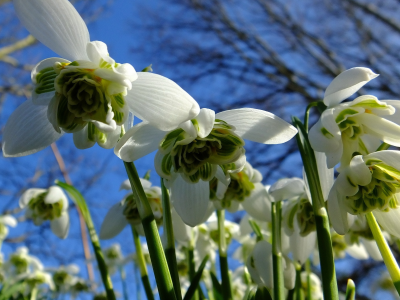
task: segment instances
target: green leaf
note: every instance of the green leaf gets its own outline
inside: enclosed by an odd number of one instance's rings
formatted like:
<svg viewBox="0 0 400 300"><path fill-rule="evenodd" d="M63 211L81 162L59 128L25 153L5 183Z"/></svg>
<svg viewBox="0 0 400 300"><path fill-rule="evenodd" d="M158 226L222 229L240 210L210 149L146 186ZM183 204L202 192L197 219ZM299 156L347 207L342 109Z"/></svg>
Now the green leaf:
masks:
<svg viewBox="0 0 400 300"><path fill-rule="evenodd" d="M105 289L109 300L116 300L111 279L109 275L108 271L100 245L98 236L93 224L92 219L85 200L81 193L76 189L72 186L60 181L56 180L56 184L65 190L68 194L73 202L77 205L81 212L87 227L92 244L93 248L101 275L103 283Z"/></svg>
<svg viewBox="0 0 400 300"><path fill-rule="evenodd" d="M211 280L212 278L213 288L213 293L215 300L224 300L222 295L222 287L219 281L214 273L215 272L210 272Z"/></svg>
<svg viewBox="0 0 400 300"><path fill-rule="evenodd" d="M209 256L207 255L203 260L192 281L185 295L183 300L188 300L192 299L193 296L199 285L203 271L208 260Z"/></svg>
<svg viewBox="0 0 400 300"><path fill-rule="evenodd" d="M25 283L24 281L20 281L10 286L3 286L0 292L0 300L7 300L12 299L12 296L18 293L22 293L21 294L25 291Z"/></svg>

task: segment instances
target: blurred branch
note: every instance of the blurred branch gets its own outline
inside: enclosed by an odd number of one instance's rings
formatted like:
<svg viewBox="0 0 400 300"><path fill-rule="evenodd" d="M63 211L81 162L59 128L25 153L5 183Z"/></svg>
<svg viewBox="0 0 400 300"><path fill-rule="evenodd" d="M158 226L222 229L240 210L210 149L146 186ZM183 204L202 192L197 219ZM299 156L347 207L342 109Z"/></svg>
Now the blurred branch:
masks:
<svg viewBox="0 0 400 300"><path fill-rule="evenodd" d="M16 51L20 50L29 46L35 43L37 41L36 40L32 35L28 35L27 37L20 40L11 45L0 48L0 58L2 61L4 57Z"/></svg>

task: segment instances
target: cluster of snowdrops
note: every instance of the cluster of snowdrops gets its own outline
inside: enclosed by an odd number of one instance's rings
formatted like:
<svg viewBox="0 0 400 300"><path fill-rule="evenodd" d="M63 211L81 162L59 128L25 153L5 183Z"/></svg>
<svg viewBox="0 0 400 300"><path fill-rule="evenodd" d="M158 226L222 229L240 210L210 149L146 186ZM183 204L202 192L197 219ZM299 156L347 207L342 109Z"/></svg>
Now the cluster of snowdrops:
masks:
<svg viewBox="0 0 400 300"><path fill-rule="evenodd" d="M371 258L384 261L395 289L400 292L400 271L388 244L396 241L400 236L397 226L400 215L398 196L400 189L400 152L388 148L400 146L400 100L379 100L370 94L347 100L367 83L378 76L368 68L356 67L343 72L328 85L323 101L307 106L304 122L293 117L293 125L266 111L249 108L234 109L217 113L210 109L200 108L197 102L173 81L151 72L151 67L137 73L130 64L116 63L110 56L104 43L91 40L86 25L72 5L66 0L13 0L19 19L32 35L63 58L49 58L37 63L32 72L33 89L32 97L15 110L8 120L3 132L3 155L10 157L29 155L47 147L66 133L72 133L75 146L81 150L97 145L113 151L124 163L128 178L120 187L129 191L123 199L111 207L101 226L100 239L111 239L120 233L125 226L131 226L136 248L135 263L140 271L143 287L148 299L156 298L140 237L145 236L159 297L163 299L303 299L338 299L340 294L337 287L334 260L349 254L359 260ZM88 227L107 299L117 299L109 276L111 271L101 251L87 205L79 191L63 182L56 182L55 186L27 190L18 202L36 226L49 221L53 232L61 238L66 238L69 230L68 201L63 188L80 209ZM303 178L282 178L269 187L262 184L262 175L246 160L245 140L266 144L281 144L296 138L304 166ZM30 258L24 271L17 273L11 257L4 272L4 284L10 285L27 281L25 294L36 300L38 291L46 291L42 286L73 294L74 284L79 283L89 290L92 285L77 278L72 267L61 269L75 279L70 284L58 289L54 278L41 267L30 267L35 260ZM154 167L161 178L161 187L153 186L147 178L139 178L133 162L155 151ZM241 263L237 270L229 270L227 250L233 240L240 244L232 257ZM245 213L239 224L225 220L225 211L234 212L244 209ZM308 115L313 106L322 111L320 119L309 130ZM7 233L7 225L16 225L9 214L0 220L4 238ZM349 280L346 299L355 299L355 285ZM319 277L310 271L310 265L320 264ZM16 253L29 257L25 248ZM134 125L134 116L142 120ZM339 175L334 179L334 168Z"/></svg>

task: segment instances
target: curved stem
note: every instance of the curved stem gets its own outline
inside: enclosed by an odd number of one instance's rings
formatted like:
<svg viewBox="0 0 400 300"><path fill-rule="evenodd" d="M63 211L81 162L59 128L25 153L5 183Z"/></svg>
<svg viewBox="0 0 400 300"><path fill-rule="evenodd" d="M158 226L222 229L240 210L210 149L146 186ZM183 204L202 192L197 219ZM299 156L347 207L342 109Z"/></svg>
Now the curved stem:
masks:
<svg viewBox="0 0 400 300"><path fill-rule="evenodd" d="M313 102L311 103L307 106L304 118L304 124L307 134L308 132L309 115L309 114L312 107L318 106L318 102Z"/></svg>
<svg viewBox="0 0 400 300"><path fill-rule="evenodd" d="M400 296L400 270L398 265L394 257L386 240L383 235L381 230L372 212L368 212L366 216L368 224L372 232L374 238L377 244L386 266L393 282L397 291Z"/></svg>

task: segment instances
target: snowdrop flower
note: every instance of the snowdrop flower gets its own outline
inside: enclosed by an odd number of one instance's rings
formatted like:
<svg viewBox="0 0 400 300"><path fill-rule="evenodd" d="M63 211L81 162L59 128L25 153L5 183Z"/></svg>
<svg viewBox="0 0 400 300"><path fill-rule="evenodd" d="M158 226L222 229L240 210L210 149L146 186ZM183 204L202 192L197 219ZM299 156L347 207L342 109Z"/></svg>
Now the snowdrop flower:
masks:
<svg viewBox="0 0 400 300"><path fill-rule="evenodd" d="M61 265L61 266L54 270L50 269L47 269L47 271L53 271L52 278L54 283L57 290L58 291L64 292L68 292L71 288L76 282L76 276L79 272L79 267L75 264L71 264L66 266Z"/></svg>
<svg viewBox="0 0 400 300"><path fill-rule="evenodd" d="M365 155L376 150L380 143L382 141L395 146L400 146L400 119L399 114L400 110L400 101L396 100L386 100L380 101L375 96L369 95L363 95L350 102L340 103L356 92L367 83L378 76L369 69L357 67L345 71L335 78L328 87L325 92L324 103L328 108L323 112L320 119L310 130L309 136L310 142L314 150L326 153L328 167L332 168L341 161L341 168L345 168L349 164L354 152Z"/></svg>
<svg viewBox="0 0 400 300"><path fill-rule="evenodd" d="M51 274L45 271L41 270L34 270L34 271L26 273L19 274L19 275L15 277L16 281L24 281L28 285L26 290L25 293L28 294L35 288L39 286L44 284L48 285L51 290L54 290L55 288L54 282L53 282Z"/></svg>
<svg viewBox="0 0 400 300"><path fill-rule="evenodd" d="M121 188L130 191L124 198L123 200L112 206L106 215L101 227L100 234L100 239L110 239L117 235L129 224L135 227L140 234L141 221L136 202L128 179L122 183ZM150 181L140 178L141 182L153 212L156 221L159 226L162 226L163 214L161 196L161 188L156 186L152 186Z"/></svg>
<svg viewBox="0 0 400 300"><path fill-rule="evenodd" d="M310 275L310 280L311 288L310 286L311 295L311 299L318 300L323 300L323 296L322 287L321 281L317 275L311 272L309 275ZM300 274L301 283L301 287L303 290L305 295L307 295L308 287L308 273L304 271Z"/></svg>
<svg viewBox="0 0 400 300"><path fill-rule="evenodd" d="M16 275L34 272L34 271L39 270L43 270L43 266L39 259L33 256L28 254L29 250L25 247L19 247L15 252L10 255L9 259L5 265L5 269L10 273Z"/></svg>
<svg viewBox="0 0 400 300"><path fill-rule="evenodd" d="M186 224L195 226L205 221L208 212L210 192L209 182L215 177L227 186L229 182L228 174L241 171L245 163L243 138L265 144L276 144L285 142L291 139L297 132L294 127L270 113L258 109L243 108L216 113L209 109L202 109L197 117L189 121L180 124L178 128L166 133L147 123L142 123L133 127L121 138L115 149L115 154L125 161L134 161L158 149L155 159L155 167L158 174L163 178L170 181L171 199L176 210Z"/></svg>
<svg viewBox="0 0 400 300"><path fill-rule="evenodd" d="M259 171L255 169L246 161L243 168L240 172L234 173L229 173L230 177L230 181L228 186L221 182L216 178L210 181L210 198L213 202L215 207L220 210L225 209L231 212L234 212L241 209L241 206L253 216L261 220L270 221L270 201L268 192L261 182L263 177ZM225 166L225 172L227 171Z"/></svg>
<svg viewBox="0 0 400 300"><path fill-rule="evenodd" d="M98 41L91 41L86 25L71 3L66 0L14 0L15 10L21 22L34 37L63 58L49 58L42 61L34 67L31 75L34 86L31 100L26 101L11 115L4 129L3 144L3 156L20 156L32 154L48 146L55 141L65 132L74 134L74 142L77 148L82 149L92 147L96 142L103 148L113 148L124 131L124 124L128 119L129 112L163 130L172 130L179 124L196 116L199 111L198 103L174 82L162 76L145 72L139 73L129 64L119 64L109 56L106 44Z"/></svg>
<svg viewBox="0 0 400 300"><path fill-rule="evenodd" d="M347 167L338 176L329 194L328 201L328 211L330 219L335 230L340 234L346 234L354 219L354 215L364 214L368 212L375 211L387 212L400 206L397 194L400 192L400 152L387 150L372 153L364 156L360 155L354 156ZM387 225L394 225L394 228L386 229L390 232L398 229L398 225L388 222Z"/></svg>
<svg viewBox="0 0 400 300"><path fill-rule="evenodd" d="M285 234L289 237L289 250L293 255L293 260L299 262L300 264L304 264L314 250L316 242L316 227L313 208L306 192L306 187L303 180L299 178L285 178L279 180L271 186L269 190L274 200L277 201L287 200L283 205L283 219L282 223Z"/></svg>
<svg viewBox="0 0 400 300"><path fill-rule="evenodd" d="M7 226L12 227L16 227L18 222L17 221L14 216L8 215L4 215L0 216L0 243L8 236L9 230Z"/></svg>
<svg viewBox="0 0 400 300"><path fill-rule="evenodd" d="M247 260L246 265L252 278L257 285L265 287L269 289L273 289L273 275L272 252L272 245L266 241L262 240L256 243L252 253ZM293 264L287 256L283 255L282 263L284 275L284 286L288 289L293 289L295 285L295 268Z"/></svg>
<svg viewBox="0 0 400 300"><path fill-rule="evenodd" d="M62 189L57 186L51 186L49 189L44 189L32 188L24 192L19 201L20 208L26 208L26 217L32 219L36 226L40 226L45 221L49 220L52 232L57 236L63 239L67 237L69 231L70 223L68 211L68 200Z"/></svg>

